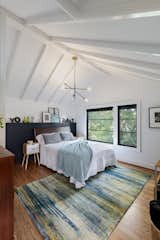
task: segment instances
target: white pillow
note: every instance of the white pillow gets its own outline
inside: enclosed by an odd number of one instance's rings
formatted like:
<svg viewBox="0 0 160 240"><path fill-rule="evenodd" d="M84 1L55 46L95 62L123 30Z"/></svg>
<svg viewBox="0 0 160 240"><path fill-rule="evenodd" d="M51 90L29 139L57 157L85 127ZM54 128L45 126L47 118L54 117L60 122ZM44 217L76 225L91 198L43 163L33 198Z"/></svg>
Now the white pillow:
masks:
<svg viewBox="0 0 160 240"><path fill-rule="evenodd" d="M40 145L44 145L45 144L44 139L42 135L42 134L39 135L38 136L37 134L36 139Z"/></svg>

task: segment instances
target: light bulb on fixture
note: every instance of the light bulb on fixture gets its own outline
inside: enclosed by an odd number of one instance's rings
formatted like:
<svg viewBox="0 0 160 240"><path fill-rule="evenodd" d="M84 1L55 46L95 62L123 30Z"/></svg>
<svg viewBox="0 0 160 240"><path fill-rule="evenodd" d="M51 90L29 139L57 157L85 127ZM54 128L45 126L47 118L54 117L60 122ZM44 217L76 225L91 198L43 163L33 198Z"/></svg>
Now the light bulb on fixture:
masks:
<svg viewBox="0 0 160 240"><path fill-rule="evenodd" d="M86 98L83 99L85 100L83 101L88 102L88 99Z"/></svg>
<svg viewBox="0 0 160 240"><path fill-rule="evenodd" d="M76 95L74 94L73 93L72 100L74 101L76 99Z"/></svg>
<svg viewBox="0 0 160 240"><path fill-rule="evenodd" d="M87 87L87 91L91 92L90 91L92 90L91 87Z"/></svg>

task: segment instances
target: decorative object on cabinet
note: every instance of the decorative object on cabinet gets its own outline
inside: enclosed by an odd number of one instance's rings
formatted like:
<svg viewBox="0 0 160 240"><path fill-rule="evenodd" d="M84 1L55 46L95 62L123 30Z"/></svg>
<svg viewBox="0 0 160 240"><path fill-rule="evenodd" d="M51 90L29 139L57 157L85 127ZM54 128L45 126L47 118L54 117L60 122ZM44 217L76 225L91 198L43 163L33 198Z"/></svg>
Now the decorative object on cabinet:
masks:
<svg viewBox="0 0 160 240"><path fill-rule="evenodd" d="M17 116L18 117L10 118L9 119L12 124L13 123L20 123L21 122L21 118Z"/></svg>
<svg viewBox="0 0 160 240"><path fill-rule="evenodd" d="M9 118L10 122L13 123L15 122L15 118Z"/></svg>
<svg viewBox="0 0 160 240"><path fill-rule="evenodd" d="M9 119L11 123L14 123L14 121L15 123L14 118L11 118Z"/></svg>
<svg viewBox="0 0 160 240"><path fill-rule="evenodd" d="M15 123L20 123L21 121L20 117L15 117Z"/></svg>
<svg viewBox="0 0 160 240"><path fill-rule="evenodd" d="M59 115L59 109L54 107L52 108L53 107L49 107L48 110L48 112L52 114Z"/></svg>
<svg viewBox="0 0 160 240"><path fill-rule="evenodd" d="M30 117L29 116L25 116L23 119L23 123L30 123Z"/></svg>
<svg viewBox="0 0 160 240"><path fill-rule="evenodd" d="M50 123L51 121L51 114L46 112L43 112L42 115L42 122L45 123Z"/></svg>
<svg viewBox="0 0 160 240"><path fill-rule="evenodd" d="M0 128L4 128L4 118L2 117L0 117Z"/></svg>
<svg viewBox="0 0 160 240"><path fill-rule="evenodd" d="M3 240L9 240L13 239L13 229L14 217L13 213L14 205L14 191L13 187L14 183L13 184L14 176L14 155L10 152L3 148L3 151L0 151L0 239Z"/></svg>
<svg viewBox="0 0 160 240"><path fill-rule="evenodd" d="M48 111L51 115L51 122L54 123L59 123L60 122L60 118L59 109L58 108L54 108L50 107L49 106Z"/></svg>
<svg viewBox="0 0 160 240"><path fill-rule="evenodd" d="M51 122L54 123L60 123L60 119L59 115L53 114L51 114Z"/></svg>
<svg viewBox="0 0 160 240"><path fill-rule="evenodd" d="M150 107L149 110L149 127L152 128L160 128L160 107Z"/></svg>
<svg viewBox="0 0 160 240"><path fill-rule="evenodd" d="M35 164L37 161L38 165L40 165L39 152L39 143L31 143L33 144L24 143L23 146L23 157L22 166L26 165L25 166L25 170L27 170L28 164L29 156L32 155L34 156L34 160Z"/></svg>

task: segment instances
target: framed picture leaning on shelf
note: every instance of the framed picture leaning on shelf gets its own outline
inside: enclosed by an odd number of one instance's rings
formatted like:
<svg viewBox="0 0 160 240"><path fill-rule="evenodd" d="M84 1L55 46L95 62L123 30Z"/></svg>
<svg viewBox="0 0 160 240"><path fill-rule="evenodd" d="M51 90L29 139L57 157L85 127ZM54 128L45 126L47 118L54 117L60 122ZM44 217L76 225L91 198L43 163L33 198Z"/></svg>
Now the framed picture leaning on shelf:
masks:
<svg viewBox="0 0 160 240"><path fill-rule="evenodd" d="M55 123L59 123L60 122L60 118L59 109L58 108L54 108L50 107L49 106L48 111L51 115L51 122Z"/></svg>
<svg viewBox="0 0 160 240"><path fill-rule="evenodd" d="M42 112L42 122L45 123L51 123L51 114L46 112Z"/></svg>

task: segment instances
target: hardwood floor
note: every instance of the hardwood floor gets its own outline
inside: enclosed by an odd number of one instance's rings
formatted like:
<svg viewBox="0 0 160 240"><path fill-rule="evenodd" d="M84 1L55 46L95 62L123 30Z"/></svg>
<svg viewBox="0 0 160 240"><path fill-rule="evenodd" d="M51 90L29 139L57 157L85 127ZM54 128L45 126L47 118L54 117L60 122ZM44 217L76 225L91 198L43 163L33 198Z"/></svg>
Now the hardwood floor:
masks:
<svg viewBox="0 0 160 240"><path fill-rule="evenodd" d="M138 197L129 209L116 228L108 240L152 240L151 233L149 213L149 201L153 199L154 180L152 176ZM43 240L37 229L32 222L26 211L20 202L15 193L15 203L14 218L15 222L14 223L16 238L18 240ZM18 187L22 185L47 176L54 172L42 166L39 167L32 163L33 164L29 164L28 170L26 171L22 168L20 164L17 164L15 170L15 187ZM125 164L126 167L137 169L141 168L137 167ZM142 168L140 169L143 171L149 173L153 171Z"/></svg>

